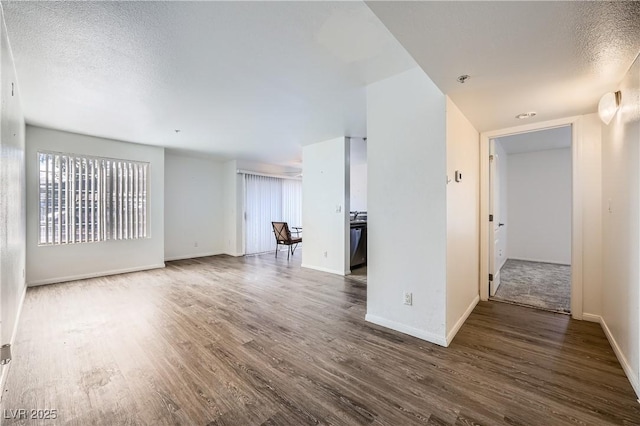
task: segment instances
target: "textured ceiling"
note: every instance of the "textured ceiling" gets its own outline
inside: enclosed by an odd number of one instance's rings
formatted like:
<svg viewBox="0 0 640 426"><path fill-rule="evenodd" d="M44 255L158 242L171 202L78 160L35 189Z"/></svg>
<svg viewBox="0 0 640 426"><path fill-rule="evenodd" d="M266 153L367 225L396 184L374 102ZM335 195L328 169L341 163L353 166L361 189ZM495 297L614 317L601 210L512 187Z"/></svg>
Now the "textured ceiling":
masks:
<svg viewBox="0 0 640 426"><path fill-rule="evenodd" d="M301 145L341 136L365 136L366 118L365 85L416 66L414 61L363 2L2 2L28 123L75 132L134 142L201 152L224 158L239 158L294 165L301 158Z"/></svg>
<svg viewBox="0 0 640 426"><path fill-rule="evenodd" d="M594 112L601 94L615 88L640 50L640 2L371 2L352 2L2 2L24 102L25 115L29 123L81 133L204 153L225 158L239 158L292 165L300 160L301 145L341 136L366 136L365 85L413 67L416 60L443 92L449 95L480 132L523 124L513 116L531 109L539 114L528 122ZM472 78L463 85L455 82L459 74L470 74Z"/></svg>
<svg viewBox="0 0 640 426"><path fill-rule="evenodd" d="M513 154L554 149L570 148L572 139L571 134L571 126L565 126L556 128L524 133L498 138L496 139L502 146L506 153Z"/></svg>
<svg viewBox="0 0 640 426"><path fill-rule="evenodd" d="M640 2L524 1L506 2L395 2L374 1L366 3L408 51L439 88L450 97L479 131L495 130L525 123L514 118L517 113L536 111L538 115L526 123L595 112L601 95L617 87L640 50ZM462 73L472 76L466 83L460 84L456 80Z"/></svg>

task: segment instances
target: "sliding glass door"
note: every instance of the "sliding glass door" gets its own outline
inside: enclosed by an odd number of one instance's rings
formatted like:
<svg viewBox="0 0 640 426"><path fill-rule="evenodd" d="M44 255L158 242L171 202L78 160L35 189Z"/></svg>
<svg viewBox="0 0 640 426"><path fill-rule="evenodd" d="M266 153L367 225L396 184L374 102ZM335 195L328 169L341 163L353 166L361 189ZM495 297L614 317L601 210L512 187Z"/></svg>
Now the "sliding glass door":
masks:
<svg viewBox="0 0 640 426"><path fill-rule="evenodd" d="M301 226L302 185L300 180L279 178L259 175L245 174L245 239L246 245L245 254L255 254L275 250L275 240L272 229L271 221L281 221L289 223L289 228Z"/></svg>

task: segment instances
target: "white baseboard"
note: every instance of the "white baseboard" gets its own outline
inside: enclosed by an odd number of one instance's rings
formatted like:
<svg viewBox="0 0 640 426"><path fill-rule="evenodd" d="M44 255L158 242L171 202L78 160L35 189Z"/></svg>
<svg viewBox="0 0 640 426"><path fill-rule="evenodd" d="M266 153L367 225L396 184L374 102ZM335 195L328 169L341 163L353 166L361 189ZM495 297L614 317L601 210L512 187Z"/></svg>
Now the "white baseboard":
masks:
<svg viewBox="0 0 640 426"><path fill-rule="evenodd" d="M344 276L348 274L346 271L333 270L333 269L321 267L319 266L313 266L306 264L302 264L301 267L318 271Z"/></svg>
<svg viewBox="0 0 640 426"><path fill-rule="evenodd" d="M479 295L476 295L461 317L460 317L446 337L446 346L448 347L451 342L466 320L474 309L478 303L480 299Z"/></svg>
<svg viewBox="0 0 640 426"><path fill-rule="evenodd" d="M441 336L400 323L367 313L364 320L411 336L445 347L447 346L447 342L445 336Z"/></svg>
<svg viewBox="0 0 640 426"><path fill-rule="evenodd" d="M14 326L10 340L10 343L13 348L15 342L19 323L23 307L26 294L27 286L24 282L23 291L19 303ZM10 368L12 364L11 362L5 365L1 366L0 381L0 402L5 392L4 391Z"/></svg>
<svg viewBox="0 0 640 426"><path fill-rule="evenodd" d="M165 262L170 261L182 260L203 257L214 256L219 255L224 253L220 252L205 252L203 253L196 253L185 255L173 256L165 258Z"/></svg>
<svg viewBox="0 0 640 426"><path fill-rule="evenodd" d="M495 296L501 284L501 280L496 281L495 279L494 281L492 281L490 285L491 293L492 293L491 296ZM493 284L496 283L497 281L497 285L494 286Z"/></svg>
<svg viewBox="0 0 640 426"><path fill-rule="evenodd" d="M29 282L28 287L58 283L106 276L154 269L163 268L165 267L164 261L163 263L149 265L115 270L104 271L86 274L81 274L72 276L60 277L48 279Z"/></svg>
<svg viewBox="0 0 640 426"><path fill-rule="evenodd" d="M590 322L600 323L601 324L602 323L602 319L600 315L593 314L587 313L583 313L582 316L582 320Z"/></svg>
<svg viewBox="0 0 640 426"><path fill-rule="evenodd" d="M536 259L517 257L510 257L506 260L517 260L533 262L546 263L561 265L567 266L571 266L570 263L555 261L557 260L550 260Z"/></svg>
<svg viewBox="0 0 640 426"><path fill-rule="evenodd" d="M498 269L498 271L500 271L506 263L508 259L508 257L505 257L501 264L500 265Z"/></svg>
<svg viewBox="0 0 640 426"><path fill-rule="evenodd" d="M234 257L240 257L244 256L244 253L238 253L224 252L219 254L223 254Z"/></svg>
<svg viewBox="0 0 640 426"><path fill-rule="evenodd" d="M638 379L614 337L603 318L599 315L584 313L582 318L587 321L599 322L623 370L636 394L637 397L640 398L640 383Z"/></svg>

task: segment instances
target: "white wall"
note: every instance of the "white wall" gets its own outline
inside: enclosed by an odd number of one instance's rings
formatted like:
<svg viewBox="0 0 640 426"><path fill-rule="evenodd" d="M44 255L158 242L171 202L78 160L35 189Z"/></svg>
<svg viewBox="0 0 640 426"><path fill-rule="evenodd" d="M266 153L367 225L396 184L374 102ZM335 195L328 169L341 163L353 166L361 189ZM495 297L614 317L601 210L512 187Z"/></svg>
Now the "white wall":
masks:
<svg viewBox="0 0 640 426"><path fill-rule="evenodd" d="M294 177L303 171L299 168L279 165L239 159L236 163L238 169L261 173Z"/></svg>
<svg viewBox="0 0 640 426"><path fill-rule="evenodd" d="M451 100L448 96L446 102L446 151L447 176L451 179L447 185L446 198L446 260L446 322L447 342L449 344L479 300L479 133ZM455 170L462 172L461 182L455 182Z"/></svg>
<svg viewBox="0 0 640 426"><path fill-rule="evenodd" d="M582 203L583 239L582 253L583 257L583 314L600 315L602 311L603 284L602 267L602 148L601 140L602 132L601 121L596 113L581 117L582 133L580 141L581 145L581 159L578 165L581 169L583 199Z"/></svg>
<svg viewBox="0 0 640 426"><path fill-rule="evenodd" d="M26 288L24 275L26 242L25 219L25 126L13 60L6 31L3 14L0 18L1 23L0 78L0 96L2 100L0 114L0 303L0 323L1 327L0 344L13 343L16 327ZM1 366L0 389L4 389L4 382L7 376L8 366ZM12 94L12 84L14 89Z"/></svg>
<svg viewBox="0 0 640 426"><path fill-rule="evenodd" d="M639 311L640 216L640 102L640 59L636 59L621 85L622 97L622 107L608 126L603 126L602 156L603 245L602 249L603 265L602 319L604 327L630 380L636 391L640 395L639 376L639 353L640 347Z"/></svg>
<svg viewBox="0 0 640 426"><path fill-rule="evenodd" d="M446 153L445 96L419 67L367 86L368 231L368 251L367 320L441 345L446 345L446 245L447 237L446 214ZM412 292L413 306L403 305L403 292Z"/></svg>
<svg viewBox="0 0 640 426"><path fill-rule="evenodd" d="M189 157L166 151L165 156L165 195L164 199L165 241L164 246L165 260L172 260L220 254L224 252L224 238L223 175L223 164L213 160Z"/></svg>
<svg viewBox="0 0 640 426"><path fill-rule="evenodd" d="M498 202L498 215L494 220L504 224L499 230L498 254L497 255L498 269L501 269L508 258L508 239L509 229L508 202L507 204L509 182L508 177L509 163L508 156L500 142L496 140L495 145L495 152L497 156Z"/></svg>
<svg viewBox="0 0 640 426"><path fill-rule="evenodd" d="M362 138L350 138L350 211L367 211L367 166L366 141Z"/></svg>
<svg viewBox="0 0 640 426"><path fill-rule="evenodd" d="M243 188L242 175L237 174L238 166L237 161L233 160L223 164L223 197L224 249L224 253L233 256L242 256L244 253L244 248L242 231L243 195Z"/></svg>
<svg viewBox="0 0 640 426"><path fill-rule="evenodd" d="M564 264L571 264L572 160L571 148L558 149L512 154L508 155L508 189L507 194L508 216L508 254L509 258L516 259Z"/></svg>
<svg viewBox="0 0 640 426"><path fill-rule="evenodd" d="M350 273L350 253L349 194L350 188L348 167L350 151L348 138L342 137L309 145L303 147L303 163L304 171L302 183L303 187L302 214L303 228L302 267L343 275Z"/></svg>
<svg viewBox="0 0 640 426"><path fill-rule="evenodd" d="M137 270L164 267L164 148L134 144L31 126L26 127L27 215L27 284L36 285ZM100 242L51 246L38 246L39 211L38 204L38 169L37 154L39 150L80 154L149 162L149 215L150 237L145 239Z"/></svg>
<svg viewBox="0 0 640 426"><path fill-rule="evenodd" d="M350 167L350 210L360 212L367 211L367 164L352 164Z"/></svg>

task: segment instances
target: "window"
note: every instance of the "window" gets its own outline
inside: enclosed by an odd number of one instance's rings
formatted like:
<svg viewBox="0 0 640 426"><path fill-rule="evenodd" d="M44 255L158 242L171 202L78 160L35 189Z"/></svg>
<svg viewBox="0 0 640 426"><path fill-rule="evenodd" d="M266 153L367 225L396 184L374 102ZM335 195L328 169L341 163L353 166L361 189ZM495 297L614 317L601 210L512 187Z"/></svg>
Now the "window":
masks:
<svg viewBox="0 0 640 426"><path fill-rule="evenodd" d="M39 216L40 224L39 245L49 245L146 238L147 232L148 163L61 153L39 152Z"/></svg>

